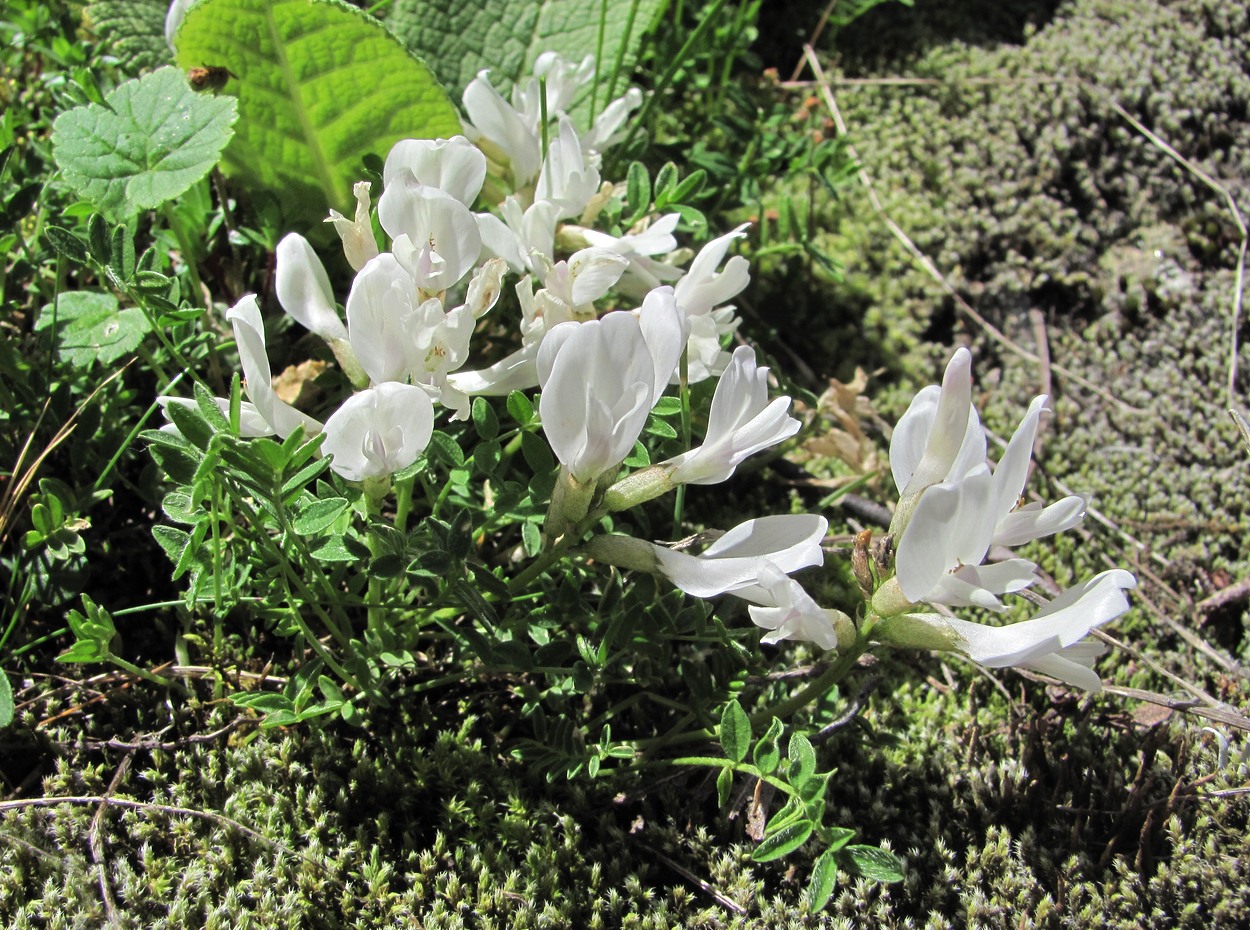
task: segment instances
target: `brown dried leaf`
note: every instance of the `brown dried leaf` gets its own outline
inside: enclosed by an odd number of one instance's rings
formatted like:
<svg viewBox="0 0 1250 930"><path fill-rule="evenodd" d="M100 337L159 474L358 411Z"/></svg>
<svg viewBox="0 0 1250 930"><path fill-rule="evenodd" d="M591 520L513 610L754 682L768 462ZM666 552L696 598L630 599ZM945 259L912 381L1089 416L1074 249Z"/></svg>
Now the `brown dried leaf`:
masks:
<svg viewBox="0 0 1250 930"><path fill-rule="evenodd" d="M281 400L296 407L305 408L315 403L321 392L313 383L327 367L326 361L308 360L298 365L289 366L273 379L273 385L275 392Z"/></svg>

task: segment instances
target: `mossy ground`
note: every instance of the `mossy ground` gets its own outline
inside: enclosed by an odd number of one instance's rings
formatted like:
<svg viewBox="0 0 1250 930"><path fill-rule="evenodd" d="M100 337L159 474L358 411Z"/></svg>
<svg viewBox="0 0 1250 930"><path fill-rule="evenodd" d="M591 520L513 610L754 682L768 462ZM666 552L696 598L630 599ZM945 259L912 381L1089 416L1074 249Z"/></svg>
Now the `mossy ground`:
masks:
<svg viewBox="0 0 1250 930"><path fill-rule="evenodd" d="M4 749L4 775L27 796L113 795L230 818L63 803L5 812L0 837L0 920L8 927L100 927L109 919L99 861L120 927L163 927L1234 927L1250 925L1250 851L1243 734L1226 730L1232 757L1221 767L1217 741L1193 716L1162 717L1113 696L1086 698L1007 675L946 668L937 658L889 656L858 675L878 677L860 719L822 747L822 763L838 768L832 799L838 817L907 858L908 880L888 888L843 876L829 910L817 917L801 904L805 867L752 866L740 823L716 812L714 787L697 772L669 781L601 782L587 789L547 784L506 760L487 692L373 715L364 731L341 725L261 732L246 726L194 743L232 719L228 704L166 707L157 695L113 678L74 688L38 679L17 697L32 700ZM1052 372L1053 408L1038 475L1095 495L1094 506L1123 532L1100 528L1045 557L1060 584L1104 567L1103 558L1143 570L1142 598L1206 638L1236 664L1225 670L1195 652L1141 605L1114 630L1154 661L1244 708L1244 605L1204 617L1191 604L1249 573L1250 462L1225 412L1236 233L1222 200L1109 108L1113 98L1246 201L1250 164L1250 12L1216 0L1075 0L1069 3L941 4L881 8L842 35L837 48L844 75L933 77L938 85L838 87L843 114L890 213L979 312L1031 352L1038 348L1029 310L1041 310L1052 360L1113 394L1114 401ZM855 363L884 368L885 412L938 373L952 341L972 342L987 425L1006 437L1044 375L964 320L938 286L911 265L865 201L850 196L830 220L829 247L847 263L846 281L813 291L788 325L813 336L795 348L818 374L848 377ZM1108 681L1169 690L1174 686L1122 653L1103 663ZM754 302L771 307L786 284L763 276ZM736 914L690 880L693 875L744 909ZM1250 352L1242 349L1237 390L1244 397Z"/></svg>

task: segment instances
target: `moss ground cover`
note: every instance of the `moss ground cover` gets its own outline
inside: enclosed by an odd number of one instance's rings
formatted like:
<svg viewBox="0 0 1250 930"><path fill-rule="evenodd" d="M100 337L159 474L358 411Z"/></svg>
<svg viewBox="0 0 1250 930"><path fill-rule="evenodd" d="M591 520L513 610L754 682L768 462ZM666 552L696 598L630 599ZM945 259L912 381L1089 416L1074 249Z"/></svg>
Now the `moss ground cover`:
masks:
<svg viewBox="0 0 1250 930"><path fill-rule="evenodd" d="M262 730L206 689L186 701L120 673L85 678L51 660L65 643L54 639L14 660L18 721L0 734L7 802L0 821L0 919L10 927L757 927L1239 927L1250 921L1243 735L1218 724L1229 752L1198 718L1105 694L1091 699L1005 673L955 675L937 658L889 655L855 672L845 690L860 693L860 714L818 747L822 762L837 769L830 805L906 859L906 881L887 887L842 875L828 910L813 916L802 902L803 876L751 863L744 796L733 819L717 812L715 784L700 773L552 784L508 756L515 683L506 679L404 699L371 713L363 730L340 723ZM847 29L827 51L832 76L863 81L903 75L937 84L836 84L838 103L887 209L979 313L1032 352L1044 332L1051 359L1105 390L1101 394L1052 372L1053 415L1039 456L1045 478L1087 489L1110 523L1047 557L1059 585L1101 568L1104 553L1138 569L1144 581L1137 608L1112 632L1179 676L1244 709L1244 599L1210 611L1196 605L1248 576L1246 531L1250 462L1225 411L1237 234L1220 198L1110 109L1112 98L1245 199L1250 135L1250 15L1228 3L1077 2L881 7ZM987 424L1006 437L1017 398L1042 391L1045 376L963 317L932 279L911 265L855 186L820 211L821 247L845 264L844 280L795 280L801 263L787 258L761 275L749 297L759 326L808 364L816 391L826 375L849 378L856 364L881 370L883 414L933 377L953 340L973 343ZM111 554L89 564L97 581L111 563L151 601L167 595L166 566L141 532L154 476L137 463L82 536ZM40 289L31 255L7 260L6 319L28 334ZM1108 682L1174 692L1143 657L1118 651L1106 663ZM133 656L167 660L173 620L124 625ZM39 605L27 643L58 629L55 613L74 603L65 595ZM1209 642L1214 656L1198 651L1163 618ZM283 645L260 637L255 672ZM128 411L144 382L110 403ZM68 481L84 452L57 461ZM734 484L732 495L787 493ZM1242 349L1238 392L1243 393L1250 352ZM121 557L131 544L156 565ZM28 92L26 106L54 106Z"/></svg>

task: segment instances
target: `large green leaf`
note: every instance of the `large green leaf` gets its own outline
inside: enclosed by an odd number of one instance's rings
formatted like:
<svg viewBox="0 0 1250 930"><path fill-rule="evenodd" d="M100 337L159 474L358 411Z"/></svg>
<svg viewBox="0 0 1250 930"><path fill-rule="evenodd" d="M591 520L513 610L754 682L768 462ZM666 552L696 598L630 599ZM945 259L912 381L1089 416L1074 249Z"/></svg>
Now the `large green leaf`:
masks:
<svg viewBox="0 0 1250 930"><path fill-rule="evenodd" d="M346 210L354 182L361 179L361 161L368 153L382 157L402 138L451 136L462 131L457 112L427 67L407 51L377 20L346 4L329 0L202 0L189 10L176 36L177 60L184 68L220 67L234 75L224 89L238 96L241 117L236 136L226 152L224 167L252 184L277 194L290 220L324 216L327 205Z"/></svg>
<svg viewBox="0 0 1250 930"><path fill-rule="evenodd" d="M668 0L483 0L474 3L462 0L396 0L388 24L413 51L423 56L448 88L459 94L481 69L490 69L492 84L506 94L512 83L545 51L555 51L570 61L579 62L585 55L599 53L601 90L597 94L598 107L602 109L615 64L620 58L623 72L616 81L616 94L623 92L643 35L666 6Z"/></svg>
<svg viewBox="0 0 1250 930"><path fill-rule="evenodd" d="M129 72L134 73L157 67L172 60L172 52L165 40L164 23L169 4L168 0L98 0L89 5L84 14L84 24L108 43L110 51L119 59Z"/></svg>
<svg viewBox="0 0 1250 930"><path fill-rule="evenodd" d="M234 100L195 94L177 68L163 68L136 80L124 82L107 95L104 105L90 104L62 112L53 125L54 158L72 188L113 218L122 220L175 198L205 176L216 163L229 138L236 115Z"/></svg>

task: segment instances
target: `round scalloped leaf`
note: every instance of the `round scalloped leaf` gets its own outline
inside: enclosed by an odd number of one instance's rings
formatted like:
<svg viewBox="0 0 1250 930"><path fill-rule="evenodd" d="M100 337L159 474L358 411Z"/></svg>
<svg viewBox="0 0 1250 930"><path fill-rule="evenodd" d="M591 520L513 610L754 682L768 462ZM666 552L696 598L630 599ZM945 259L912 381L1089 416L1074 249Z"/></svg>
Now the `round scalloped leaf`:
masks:
<svg viewBox="0 0 1250 930"><path fill-rule="evenodd" d="M202 0L189 10L175 38L178 64L186 68L224 68L231 74L225 90L238 96L241 119L234 139L225 154L223 168L250 184L277 194L289 220L324 216L327 206L346 210L365 155L383 157L399 139L449 137L462 131L458 114L425 64L410 54L377 20L337 0Z"/></svg>
<svg viewBox="0 0 1250 930"><path fill-rule="evenodd" d="M237 110L232 99L197 95L176 68L162 68L141 78L125 82L106 95L105 105L89 104L66 111L55 120L52 137L55 161L74 190L114 219L125 219L177 197L206 175L217 162L230 137Z"/></svg>
<svg viewBox="0 0 1250 930"><path fill-rule="evenodd" d="M91 291L73 291L60 294L56 302L43 307L34 327L36 331L50 330L55 320L57 353L62 360L80 369L89 369L96 363L109 365L136 349L152 326L139 308L121 308L113 294Z"/></svg>

